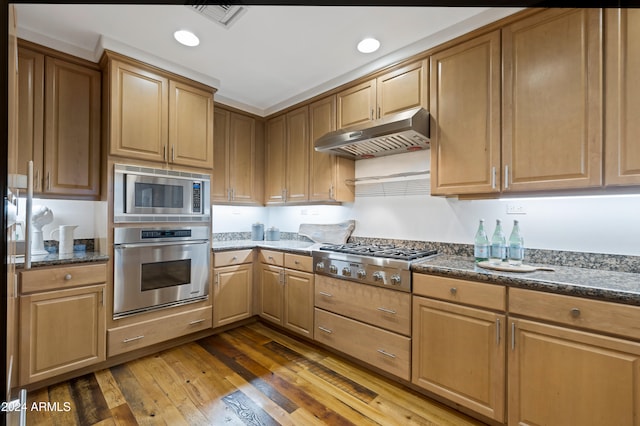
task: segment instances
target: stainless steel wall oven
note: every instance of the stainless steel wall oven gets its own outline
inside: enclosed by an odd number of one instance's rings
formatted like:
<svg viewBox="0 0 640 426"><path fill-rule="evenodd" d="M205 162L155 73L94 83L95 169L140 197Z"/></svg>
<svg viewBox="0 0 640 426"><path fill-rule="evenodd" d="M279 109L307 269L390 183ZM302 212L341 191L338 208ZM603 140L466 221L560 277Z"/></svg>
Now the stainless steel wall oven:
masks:
<svg viewBox="0 0 640 426"><path fill-rule="evenodd" d="M193 226L131 227L114 228L114 319L138 313L207 299L209 291L210 235L210 227L201 225Z"/></svg>

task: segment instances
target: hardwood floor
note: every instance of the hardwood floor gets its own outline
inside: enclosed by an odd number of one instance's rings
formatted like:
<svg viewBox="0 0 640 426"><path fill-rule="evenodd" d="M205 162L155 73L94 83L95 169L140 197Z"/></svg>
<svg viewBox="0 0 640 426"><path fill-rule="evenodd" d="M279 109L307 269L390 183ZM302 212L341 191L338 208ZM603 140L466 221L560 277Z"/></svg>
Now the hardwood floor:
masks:
<svg viewBox="0 0 640 426"><path fill-rule="evenodd" d="M133 361L29 393L28 408L40 405L43 410L27 410L27 425L276 425L481 425L481 423L314 346L282 334L260 323L255 323Z"/></svg>

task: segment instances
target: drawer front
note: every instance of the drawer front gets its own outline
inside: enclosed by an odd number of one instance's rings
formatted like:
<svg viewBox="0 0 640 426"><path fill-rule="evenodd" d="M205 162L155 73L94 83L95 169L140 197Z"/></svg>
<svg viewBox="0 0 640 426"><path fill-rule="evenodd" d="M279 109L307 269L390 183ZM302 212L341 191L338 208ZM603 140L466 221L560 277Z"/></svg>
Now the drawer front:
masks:
<svg viewBox="0 0 640 426"><path fill-rule="evenodd" d="M85 285L105 283L107 274L106 263L78 266L68 266L45 268L39 268L21 272L21 293L30 293L34 292L75 287Z"/></svg>
<svg viewBox="0 0 640 426"><path fill-rule="evenodd" d="M118 354L152 345L161 342L186 335L195 332L207 329L212 327L212 308L209 306L156 319L108 330L107 337L107 346L108 356L113 356Z"/></svg>
<svg viewBox="0 0 640 426"><path fill-rule="evenodd" d="M313 261L312 257L308 256L285 253L284 256L284 266L287 268L313 273Z"/></svg>
<svg viewBox="0 0 640 426"><path fill-rule="evenodd" d="M422 274L413 273L413 294L416 295L440 299L452 302L476 306L494 310L502 311L506 311L506 287L498 285L488 284L458 279Z"/></svg>
<svg viewBox="0 0 640 426"><path fill-rule="evenodd" d="M315 313L315 320L314 339L324 344L403 379L410 380L410 361L411 339L391 332L316 308Z"/></svg>
<svg viewBox="0 0 640 426"><path fill-rule="evenodd" d="M316 275L314 300L317 307L389 330L409 336L411 332L411 294L333 278L320 275Z"/></svg>
<svg viewBox="0 0 640 426"><path fill-rule="evenodd" d="M279 266L284 266L284 253L276 251L260 249L259 255L259 259L261 263L269 264Z"/></svg>
<svg viewBox="0 0 640 426"><path fill-rule="evenodd" d="M246 250L229 251L223 252L218 252L214 253L214 266L217 267L227 266L231 266L253 262L252 249L248 249Z"/></svg>
<svg viewBox="0 0 640 426"><path fill-rule="evenodd" d="M634 339L640 339L640 307L587 299L576 297L515 288L509 288L509 313L519 315L546 320L563 324L617 335Z"/></svg>

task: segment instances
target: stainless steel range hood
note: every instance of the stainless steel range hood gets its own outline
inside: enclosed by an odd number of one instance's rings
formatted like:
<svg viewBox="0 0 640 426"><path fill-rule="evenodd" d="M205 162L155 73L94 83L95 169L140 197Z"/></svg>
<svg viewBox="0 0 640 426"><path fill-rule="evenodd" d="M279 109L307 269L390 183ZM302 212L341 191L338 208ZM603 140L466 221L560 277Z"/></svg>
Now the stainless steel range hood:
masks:
<svg viewBox="0 0 640 426"><path fill-rule="evenodd" d="M315 141L314 147L316 151L325 152L352 159L363 159L414 151L429 148L429 113L422 107L412 109L368 123L351 127L328 133Z"/></svg>

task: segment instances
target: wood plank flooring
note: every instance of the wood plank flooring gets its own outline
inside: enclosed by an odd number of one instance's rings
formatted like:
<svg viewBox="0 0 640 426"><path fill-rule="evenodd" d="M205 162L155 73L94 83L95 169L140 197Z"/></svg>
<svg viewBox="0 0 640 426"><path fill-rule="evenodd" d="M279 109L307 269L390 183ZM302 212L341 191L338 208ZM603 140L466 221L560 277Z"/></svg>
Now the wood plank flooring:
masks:
<svg viewBox="0 0 640 426"><path fill-rule="evenodd" d="M282 334L260 323L255 323L62 383L30 392L28 398L27 425L189 425L394 425L434 425L443 426L483 424L310 344ZM34 405L42 410L31 410Z"/></svg>

